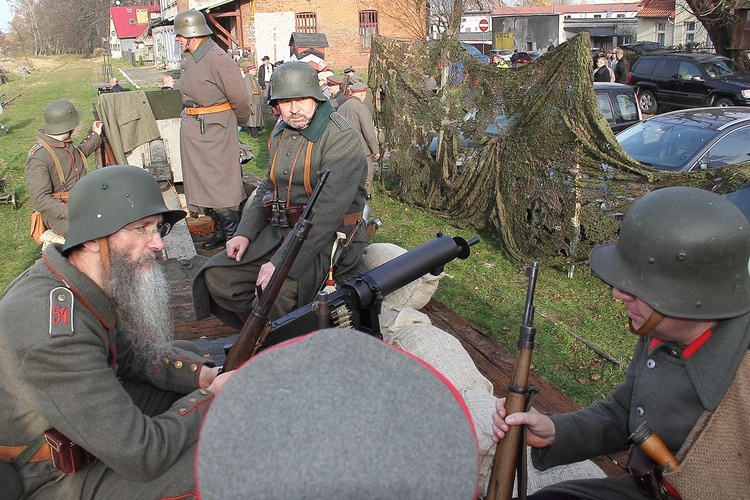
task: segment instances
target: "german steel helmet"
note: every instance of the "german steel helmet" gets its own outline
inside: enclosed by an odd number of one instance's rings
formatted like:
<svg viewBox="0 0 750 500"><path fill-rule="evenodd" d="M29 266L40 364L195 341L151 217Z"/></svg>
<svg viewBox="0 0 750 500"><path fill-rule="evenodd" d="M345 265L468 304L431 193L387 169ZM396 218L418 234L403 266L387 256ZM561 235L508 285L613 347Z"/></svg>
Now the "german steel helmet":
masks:
<svg viewBox="0 0 750 500"><path fill-rule="evenodd" d="M190 38L210 35L214 32L208 27L204 14L196 10L192 9L178 13L174 19L174 30L176 35L180 35L186 38Z"/></svg>
<svg viewBox="0 0 750 500"><path fill-rule="evenodd" d="M704 320L736 317L750 311L750 275L748 271L750 256L750 224L741 211L731 202L721 196L702 189L687 187L670 187L651 192L637 200L625 215L617 243L597 246L590 252L590 266L595 275L610 285L641 298L659 312L665 315L679 318Z"/></svg>
<svg viewBox="0 0 750 500"><path fill-rule="evenodd" d="M63 253L84 242L108 236L130 223L152 215L162 214L165 222L173 225L187 215L183 210L171 210L166 207L158 184L149 172L141 168L127 165L115 165L96 170L82 177L71 190L68 206L69 229L63 249Z"/></svg>
<svg viewBox="0 0 750 500"><path fill-rule="evenodd" d="M323 102L327 101L320 88L317 73L311 65L305 62L295 61L290 61L279 66L273 73L271 77L271 96L270 101L272 105L277 100L293 98L312 98L319 102Z"/></svg>
<svg viewBox="0 0 750 500"><path fill-rule="evenodd" d="M61 134L67 132L76 128L83 117L83 113L76 110L75 106L69 100L57 100L48 104L44 111L45 124L43 129L46 134Z"/></svg>

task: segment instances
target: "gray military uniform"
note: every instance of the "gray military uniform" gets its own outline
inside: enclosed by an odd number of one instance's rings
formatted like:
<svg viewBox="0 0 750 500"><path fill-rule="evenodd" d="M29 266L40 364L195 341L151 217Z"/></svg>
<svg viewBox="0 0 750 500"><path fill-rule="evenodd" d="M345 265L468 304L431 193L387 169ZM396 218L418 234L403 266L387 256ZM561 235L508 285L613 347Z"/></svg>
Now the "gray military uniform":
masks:
<svg viewBox="0 0 750 500"><path fill-rule="evenodd" d="M112 302L95 283L68 262L57 245L51 245L23 277L17 280L0 302L0 422L0 446L26 445L53 427L97 457L97 462L87 465L73 475L64 475L48 461L29 462L20 469L25 494L40 498L156 498L194 494L193 459L200 426L214 394L197 388L200 370L204 363L200 355L174 348L155 364L138 357L128 335L120 330Z"/></svg>
<svg viewBox="0 0 750 500"><path fill-rule="evenodd" d="M533 464L542 470L556 465L572 463L595 456L623 451L628 448L628 437L640 424L647 422L650 429L661 438L674 455L679 450L704 411L714 411L722 400L750 344L750 313L739 317L720 321L704 344L697 349L667 342L653 343L651 337L640 338L624 380L608 398L576 412L551 416L556 428L556 438L553 446L532 451ZM644 499L631 475L627 474L619 478L611 478L571 481L545 488L544 491L562 492L584 499Z"/></svg>
<svg viewBox="0 0 750 500"><path fill-rule="evenodd" d="M319 106L309 126L301 131L289 128L282 120L273 132L271 139L271 164L276 156L275 178L280 199L286 199L287 187L292 176L289 203L294 204L305 204L309 199L304 187L306 146L313 142L310 166L310 181L313 188L317 182L317 173L329 169L330 175L315 205L313 225L289 273L289 283L297 283L288 290L283 290L285 305L272 310L273 319L311 301L322 284L330 264L331 252L338 230L348 235L355 229L354 225L344 225L344 215L361 213L364 207L366 166L365 154L357 133L346 120L334 111L330 103L324 101ZM268 220L266 210L262 203L263 193L274 189L274 184L268 175L257 188L257 194L245 207L236 235L246 236L251 241L240 262L230 259L224 251L210 258L195 280L193 286L194 302L197 320L207 317L212 313L228 324L241 328L243 322L236 316L237 311L251 311L258 267L269 260L278 268L283 252L285 239L293 229L274 226ZM338 267L335 276L337 280L345 280L359 272L362 254L366 241L365 230L359 230L350 249Z"/></svg>
<svg viewBox="0 0 750 500"><path fill-rule="evenodd" d="M80 178L86 174L86 167L83 158L77 149L81 151L84 157L91 155L101 144L101 137L95 133L89 133L77 147L70 141L60 141L49 136L40 130L36 133L35 137L46 142L52 149L59 161L65 182L61 181L57 168L49 152L38 142L33 145L28 154L26 162L26 181L34 209L42 213L46 225L59 234L66 235L69 227L67 216L67 205L62 201L53 197L52 194L70 190Z"/></svg>

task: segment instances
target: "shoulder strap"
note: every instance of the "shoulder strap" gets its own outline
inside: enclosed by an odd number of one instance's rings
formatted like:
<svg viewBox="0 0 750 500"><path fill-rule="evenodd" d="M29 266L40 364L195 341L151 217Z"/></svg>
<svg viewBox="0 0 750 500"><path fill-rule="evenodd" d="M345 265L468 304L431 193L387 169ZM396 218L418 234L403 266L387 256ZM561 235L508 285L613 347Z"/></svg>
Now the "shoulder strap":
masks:
<svg viewBox="0 0 750 500"><path fill-rule="evenodd" d="M54 152L50 145L44 140L37 136L36 138L37 142L47 150L51 156L55 165L58 174L64 191L68 190L64 175L62 169L61 164L57 156Z"/></svg>

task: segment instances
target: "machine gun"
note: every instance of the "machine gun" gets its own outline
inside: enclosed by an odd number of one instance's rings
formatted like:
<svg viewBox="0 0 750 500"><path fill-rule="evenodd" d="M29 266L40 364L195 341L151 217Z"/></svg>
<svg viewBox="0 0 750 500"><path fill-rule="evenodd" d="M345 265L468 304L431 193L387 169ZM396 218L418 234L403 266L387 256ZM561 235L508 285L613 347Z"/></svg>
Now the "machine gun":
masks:
<svg viewBox="0 0 750 500"><path fill-rule="evenodd" d="M441 273L445 264L457 258L466 259L470 254L470 247L479 242L479 236L473 236L468 240L458 237L452 238L439 233L436 238L380 266L346 281L339 290L331 293L319 292L315 301L271 323L269 332L258 351L322 328L335 327L356 329L377 337L382 338L380 331L379 316L383 297L428 273L437 275Z"/></svg>

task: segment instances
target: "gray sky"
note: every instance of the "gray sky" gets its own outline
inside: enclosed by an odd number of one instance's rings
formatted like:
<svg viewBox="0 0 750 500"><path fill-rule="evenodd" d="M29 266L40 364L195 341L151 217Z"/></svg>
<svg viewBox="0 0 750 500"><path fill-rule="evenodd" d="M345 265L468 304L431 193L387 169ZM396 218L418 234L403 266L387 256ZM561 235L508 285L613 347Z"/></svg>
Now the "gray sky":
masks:
<svg viewBox="0 0 750 500"><path fill-rule="evenodd" d="M9 5L7 0L0 0L0 28L4 33L8 33L9 29L9 24L12 17L11 14Z"/></svg>

